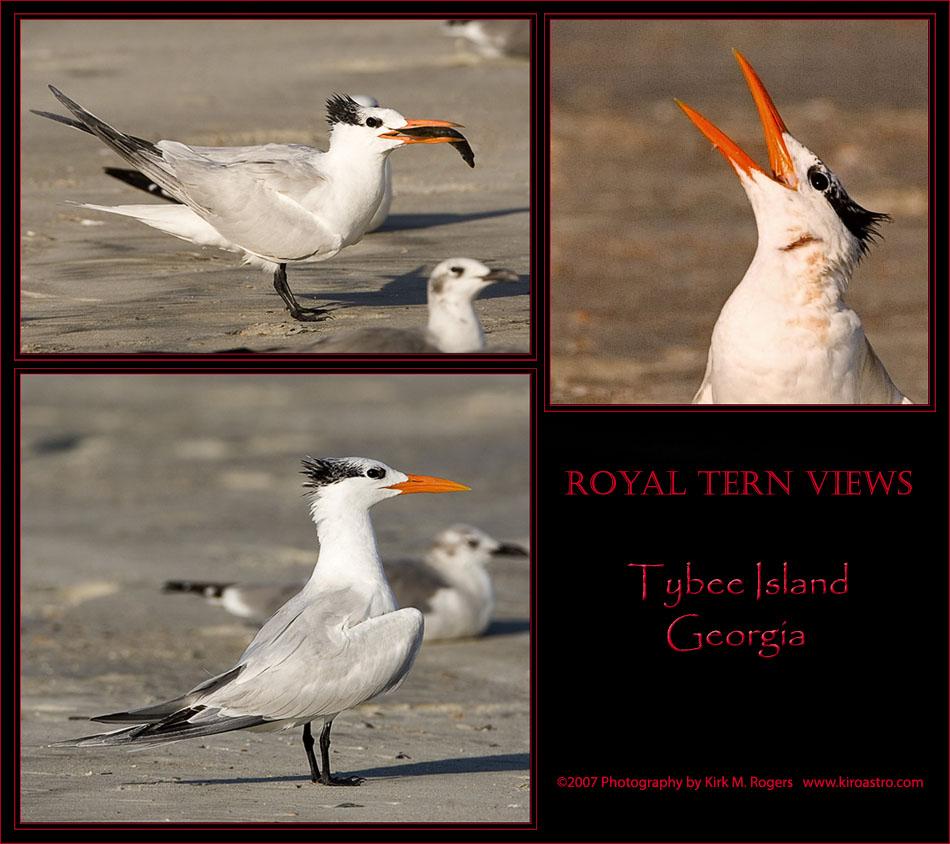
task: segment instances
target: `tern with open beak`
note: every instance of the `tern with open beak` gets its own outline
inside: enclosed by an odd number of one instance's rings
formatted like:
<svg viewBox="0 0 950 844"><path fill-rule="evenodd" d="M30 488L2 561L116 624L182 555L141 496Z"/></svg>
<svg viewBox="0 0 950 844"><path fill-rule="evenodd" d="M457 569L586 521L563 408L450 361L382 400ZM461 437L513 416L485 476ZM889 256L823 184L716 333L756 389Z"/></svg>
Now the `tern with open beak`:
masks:
<svg viewBox="0 0 950 844"><path fill-rule="evenodd" d="M271 144L243 147L194 147L166 139L155 143L120 132L83 108L51 85L52 94L72 113L72 118L40 111L35 113L96 136L172 198L176 204L104 206L85 203L82 207L127 216L192 243L243 253L244 261L273 272L273 284L293 318L304 322L326 319L326 309L300 307L286 280L287 263L325 261L364 237L384 197L387 156L394 150L412 143L451 143L471 167L475 159L467 140L455 128L461 124L437 120L407 119L393 109L363 106L348 96L335 95L326 102L331 141L326 152L301 144Z"/></svg>
<svg viewBox="0 0 950 844"><path fill-rule="evenodd" d="M837 178L816 155L791 136L762 82L744 56L734 51L757 107L768 149L771 174L765 171L719 129L683 102L675 101L732 166L751 202L758 230L758 246L748 270L723 307L713 330L704 379L694 398L694 404L912 404L894 384L866 338L860 316L846 305L844 299L854 268L878 233L877 225L889 216L862 208L850 198Z"/></svg>
<svg viewBox="0 0 950 844"><path fill-rule="evenodd" d="M469 487L442 478L405 474L377 460L351 457L304 459L303 471L311 498L310 510L320 544L320 557L306 586L268 619L232 669L205 680L180 697L142 708L100 716L92 720L132 724L110 732L58 742L52 746L148 746L245 729L276 731L300 727L313 782L328 785L360 785L362 777L332 777L329 762L330 728L336 716L377 696L397 689L408 675L423 639L424 615L413 607L399 609L381 563L368 510L378 502L404 494L464 491ZM316 761L310 723L315 721L322 726L320 738L321 764Z"/></svg>

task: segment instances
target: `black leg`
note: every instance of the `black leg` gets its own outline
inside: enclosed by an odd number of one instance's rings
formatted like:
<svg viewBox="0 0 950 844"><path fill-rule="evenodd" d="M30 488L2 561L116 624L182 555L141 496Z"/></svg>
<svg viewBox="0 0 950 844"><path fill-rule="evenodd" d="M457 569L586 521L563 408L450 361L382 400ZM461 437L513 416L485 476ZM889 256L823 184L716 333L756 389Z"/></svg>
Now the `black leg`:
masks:
<svg viewBox="0 0 950 844"><path fill-rule="evenodd" d="M318 321L330 318L328 310L314 308L302 308L296 300L287 282L286 273L286 264L282 263L274 273L274 287L285 303L293 318L302 321ZM328 316L319 316L326 313Z"/></svg>
<svg viewBox="0 0 950 844"><path fill-rule="evenodd" d="M311 773L311 778L314 783L318 782L320 778L320 772L313 752L314 740L312 736L310 722L304 725L302 738L310 767Z"/></svg>
<svg viewBox="0 0 950 844"><path fill-rule="evenodd" d="M323 773L319 781L326 785L343 786L358 786L363 782L363 778L357 777L335 778L330 775L329 755L330 737L330 729L333 721L328 721L324 725L320 738L321 759L323 768Z"/></svg>

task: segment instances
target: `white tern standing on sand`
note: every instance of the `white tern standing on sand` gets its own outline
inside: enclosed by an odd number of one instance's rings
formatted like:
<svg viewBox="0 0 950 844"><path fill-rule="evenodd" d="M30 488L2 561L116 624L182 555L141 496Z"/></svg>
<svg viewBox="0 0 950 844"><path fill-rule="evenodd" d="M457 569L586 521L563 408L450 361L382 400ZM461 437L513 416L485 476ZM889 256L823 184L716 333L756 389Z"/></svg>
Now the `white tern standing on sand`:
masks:
<svg viewBox="0 0 950 844"><path fill-rule="evenodd" d="M410 670L423 639L423 614L415 608L398 608L380 561L369 510L376 503L401 494L468 490L464 485L438 478L404 474L380 462L362 457L305 459L303 472L311 495L311 512L320 543L320 557L307 584L263 625L233 669L206 680L181 697L143 708L94 718L104 722L132 722L133 727L57 743L52 746L155 745L240 729L282 730L301 726L312 781L330 785L360 785L360 777L332 778L329 765L330 727L338 714L400 686ZM313 750L312 721L321 722L321 764L318 768Z"/></svg>
<svg viewBox="0 0 950 844"><path fill-rule="evenodd" d="M35 113L95 135L180 204L109 206L83 204L88 208L128 216L192 243L243 253L244 261L274 272L274 286L294 319L310 322L325 318L325 309L300 307L286 280L287 263L326 261L344 248L360 241L374 218L385 193L385 162L392 150L414 143L452 143L471 167L475 158L465 138L453 128L461 124L435 120L407 119L392 109L361 106L347 95L335 95L327 101L327 118L331 128L329 149L325 152L299 144L272 144L244 147L192 147L169 139L154 143L117 131L50 85L52 92L76 119L43 112Z"/></svg>

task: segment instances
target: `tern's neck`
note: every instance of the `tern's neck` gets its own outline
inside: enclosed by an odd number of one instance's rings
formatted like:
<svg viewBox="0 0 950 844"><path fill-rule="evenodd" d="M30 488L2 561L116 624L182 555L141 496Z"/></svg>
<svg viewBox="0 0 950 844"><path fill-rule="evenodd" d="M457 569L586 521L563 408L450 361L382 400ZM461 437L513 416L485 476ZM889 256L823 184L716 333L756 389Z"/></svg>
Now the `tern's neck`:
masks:
<svg viewBox="0 0 950 844"><path fill-rule="evenodd" d="M344 232L348 235L343 245L349 245L358 241L370 223L385 193L388 152L367 146L359 137L349 144L347 135L340 135L337 129L331 136L330 145L320 164L328 175L329 201L322 203L320 207L321 219L331 230Z"/></svg>
<svg viewBox="0 0 950 844"><path fill-rule="evenodd" d="M836 307L843 301L853 271L854 259L844 251L828 244L827 240L807 233L791 232L777 243L774 238L760 239L755 255L743 281L743 285L760 287L762 293L799 306Z"/></svg>
<svg viewBox="0 0 950 844"><path fill-rule="evenodd" d="M381 173L392 149L381 148L380 145L363 135L348 133L345 129L337 128L331 132L328 150L324 154L324 161L334 167L340 166L350 168L357 167L364 170L371 170L374 174L377 169ZM347 178L351 178L355 174L347 172Z"/></svg>
<svg viewBox="0 0 950 844"><path fill-rule="evenodd" d="M461 353L479 351L485 348L485 338L472 300L467 298L461 301L457 299L449 299L429 291L429 306L428 331L442 351L450 353Z"/></svg>
<svg viewBox="0 0 950 844"><path fill-rule="evenodd" d="M307 587L321 590L344 587L353 589L366 595L369 617L396 609L396 603L381 564L374 532L367 509L361 507L343 506L336 502L316 500L311 509L320 545L319 559Z"/></svg>

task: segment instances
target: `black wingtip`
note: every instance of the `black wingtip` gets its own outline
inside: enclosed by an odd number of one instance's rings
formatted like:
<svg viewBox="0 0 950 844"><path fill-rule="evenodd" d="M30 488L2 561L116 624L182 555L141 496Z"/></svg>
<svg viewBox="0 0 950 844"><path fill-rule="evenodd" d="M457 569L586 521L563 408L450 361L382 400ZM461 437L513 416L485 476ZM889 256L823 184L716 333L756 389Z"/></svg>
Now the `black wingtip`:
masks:
<svg viewBox="0 0 950 844"><path fill-rule="evenodd" d="M162 589L163 592L178 592L195 593L207 598L218 598L222 597L224 590L233 585L233 583L198 582L185 581L166 581Z"/></svg>
<svg viewBox="0 0 950 844"><path fill-rule="evenodd" d="M91 721L103 723L114 723L118 721L125 721L129 720L130 712L119 712L100 716L90 717L89 720Z"/></svg>

